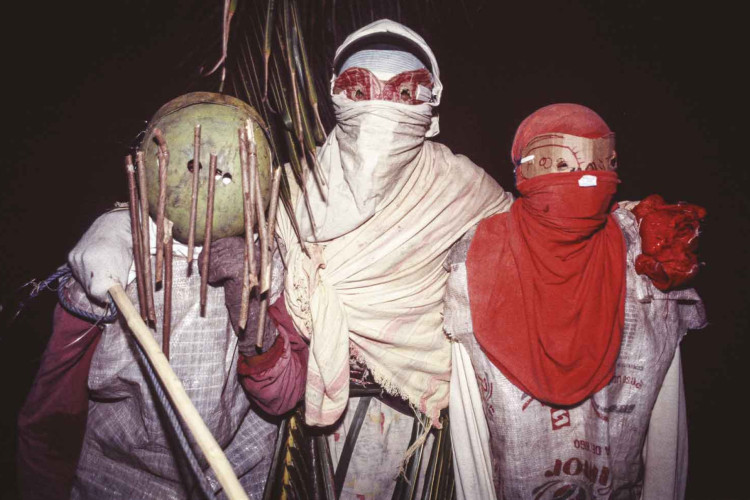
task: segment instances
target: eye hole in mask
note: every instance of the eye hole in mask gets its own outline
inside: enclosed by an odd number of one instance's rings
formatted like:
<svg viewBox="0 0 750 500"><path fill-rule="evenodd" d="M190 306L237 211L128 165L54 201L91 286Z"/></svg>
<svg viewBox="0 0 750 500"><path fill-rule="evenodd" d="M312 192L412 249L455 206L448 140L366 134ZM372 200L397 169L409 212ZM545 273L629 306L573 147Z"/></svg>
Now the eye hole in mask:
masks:
<svg viewBox="0 0 750 500"><path fill-rule="evenodd" d="M381 100L414 105L429 101L433 85L432 78L428 70L422 69L400 73L385 81L380 80L371 72L365 68L352 67L341 73L334 82L334 94L344 93L348 98L354 101L373 100Z"/></svg>

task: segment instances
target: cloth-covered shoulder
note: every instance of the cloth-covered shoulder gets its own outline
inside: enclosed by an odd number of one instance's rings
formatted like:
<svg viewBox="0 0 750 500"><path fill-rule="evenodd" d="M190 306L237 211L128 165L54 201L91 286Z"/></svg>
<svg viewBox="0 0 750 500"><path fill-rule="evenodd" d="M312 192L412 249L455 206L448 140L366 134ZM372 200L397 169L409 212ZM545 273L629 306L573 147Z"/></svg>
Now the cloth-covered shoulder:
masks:
<svg viewBox="0 0 750 500"><path fill-rule="evenodd" d="M425 142L425 147L430 148L434 156L444 161L438 163L445 168L453 170L456 169L466 171L468 175L474 174L481 176L485 176L492 180L493 183L498 184L489 174L465 155L453 153L451 149L443 144L429 140Z"/></svg>
<svg viewBox="0 0 750 500"><path fill-rule="evenodd" d="M631 254L639 255L641 247L637 221L631 210L620 207L613 211L612 213L620 228L624 236L628 253L628 260L630 261Z"/></svg>
<svg viewBox="0 0 750 500"><path fill-rule="evenodd" d="M619 208L612 212L621 230L625 240L627 251L627 266L628 286L633 292L638 303L650 303L654 301L663 301L667 300L679 302L680 320L686 329L699 329L704 327L707 323L705 308L700 297L694 288L686 288L674 290L665 293L656 288L647 276L638 274L635 270L635 263L637 256L641 254L641 239L639 231L639 225L634 214L628 208Z"/></svg>
<svg viewBox="0 0 750 500"><path fill-rule="evenodd" d="M286 203L281 203L277 211L276 220L276 233L279 237L279 241L283 244L286 251L298 240L291 220ZM290 202L290 207L292 211L292 216L295 208L300 198L301 190L297 183L290 164L284 164L286 178L289 186Z"/></svg>
<svg viewBox="0 0 750 500"><path fill-rule="evenodd" d="M445 269L450 273L446 285L444 296L443 327L444 331L449 338L461 342L465 341L465 336L473 335L473 326L469 301L467 273L466 264L467 254L477 228L478 224L471 227L452 247L444 264Z"/></svg>
<svg viewBox="0 0 750 500"><path fill-rule="evenodd" d="M444 264L446 270L450 271L454 265L465 264L470 246L478 226L478 224L471 227L451 248Z"/></svg>
<svg viewBox="0 0 750 500"><path fill-rule="evenodd" d="M125 285L133 259L132 254L132 241L129 210L113 210L98 217L86 231L78 242L68 255L68 262L74 275L83 286L89 296L103 303L107 302L107 291L116 284Z"/></svg>
<svg viewBox="0 0 750 500"><path fill-rule="evenodd" d="M446 145L432 141L425 141L425 148L429 148L433 157L436 161L434 162L435 166L457 179L463 179L469 183L476 183L477 189L482 189L483 193L489 190L496 192L496 199L497 209L492 212L496 213L500 213L509 211L514 199L513 195L508 191L504 190L493 177L467 157L461 154L455 154Z"/></svg>

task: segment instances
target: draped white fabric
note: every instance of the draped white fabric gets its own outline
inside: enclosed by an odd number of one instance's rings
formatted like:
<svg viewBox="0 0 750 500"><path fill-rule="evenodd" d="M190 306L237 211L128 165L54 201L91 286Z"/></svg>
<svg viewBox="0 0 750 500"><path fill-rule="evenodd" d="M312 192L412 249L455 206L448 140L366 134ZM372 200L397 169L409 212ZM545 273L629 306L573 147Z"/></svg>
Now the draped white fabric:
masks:
<svg viewBox="0 0 750 500"><path fill-rule="evenodd" d="M453 455L456 491L456 497L460 500L482 499L493 500L497 499L493 483L492 464L490 449L490 435L484 412L482 396L477 385L477 377L470 358L464 346L458 342L453 342L453 367L451 380L450 407L451 436L453 443Z"/></svg>
<svg viewBox="0 0 750 500"><path fill-rule="evenodd" d="M306 398L306 421L311 424L326 425L334 423L345 408L348 395L349 347L366 363L377 381L388 391L402 396L436 422L439 411L447 406L450 375L450 344L442 332L442 300L447 274L443 262L451 246L470 227L484 217L508 209L511 199L488 175L464 157L454 155L444 146L428 141L401 171L403 176L366 222L337 238L319 243L308 243L309 257L300 248L286 214L281 212L278 228L287 249L286 305L299 331L311 339ZM337 141L329 141L319 155L329 171L341 164L330 159L342 157Z"/></svg>
<svg viewBox="0 0 750 500"><path fill-rule="evenodd" d="M298 330L311 340L305 401L306 421L313 425L332 425L346 408L349 385L349 363L350 351L367 364L376 381L392 394L400 395L437 424L439 411L448 405L451 350L442 330L442 302L447 272L442 266L448 251L467 229L486 216L509 209L511 198L483 171L463 156L455 155L442 145L424 140L437 133L437 117L432 114L442 89L434 56L424 41L411 30L389 20L380 20L352 34L337 51L337 58L350 43L370 35L387 33L405 38L422 49L432 64L434 100L430 103L415 105L378 101L349 101L343 94L332 97L338 123L317 155L327 182L319 187L311 175L306 184L311 215L300 192L293 196L296 218L310 255L301 249L285 211L280 211L277 229L287 249L286 304Z"/></svg>

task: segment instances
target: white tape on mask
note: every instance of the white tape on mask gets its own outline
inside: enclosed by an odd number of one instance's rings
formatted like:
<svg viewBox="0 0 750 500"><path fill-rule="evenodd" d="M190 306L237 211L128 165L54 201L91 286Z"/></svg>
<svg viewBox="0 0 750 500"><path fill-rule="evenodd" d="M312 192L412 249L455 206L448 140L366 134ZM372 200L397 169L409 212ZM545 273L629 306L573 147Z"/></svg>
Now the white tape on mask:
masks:
<svg viewBox="0 0 750 500"><path fill-rule="evenodd" d="M597 177L592 175L583 175L578 181L578 185L581 187L593 187L597 185Z"/></svg>

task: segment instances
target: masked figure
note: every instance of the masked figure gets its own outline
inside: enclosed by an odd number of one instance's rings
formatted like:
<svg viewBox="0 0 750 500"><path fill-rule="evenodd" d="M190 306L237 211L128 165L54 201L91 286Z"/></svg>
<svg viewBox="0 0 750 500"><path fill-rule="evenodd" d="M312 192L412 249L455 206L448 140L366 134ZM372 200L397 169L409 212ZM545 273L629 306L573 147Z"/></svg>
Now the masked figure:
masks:
<svg viewBox="0 0 750 500"><path fill-rule="evenodd" d="M287 308L298 331L310 342L304 412L307 425L335 427L329 438L334 464L348 462L348 473L342 487L342 498L390 498L413 431L415 413L427 426L416 429L415 443L423 442L431 426L440 427L440 412L448 406L451 347L442 330L442 301L447 275L443 265L449 248L480 218L509 209L511 197L470 160L429 139L438 133L437 107L443 90L435 57L422 38L402 25L382 19L350 35L336 52L332 88L336 125L317 154L326 183L307 179L308 204L295 192L295 213L306 249L301 247L285 214L281 214L277 229L286 247L287 272L284 291ZM357 411L363 400L350 397L350 379L358 379L362 373L380 387L385 397L364 403L365 415ZM349 433L359 433L353 451L347 446ZM402 400L406 414L393 409L392 399Z"/></svg>
<svg viewBox="0 0 750 500"><path fill-rule="evenodd" d="M55 314L54 329L31 392L19 417L19 470L23 498L102 498L165 499L186 498L198 494L196 484L136 353L135 341L122 317L110 324L88 322L58 306ZM168 360L205 423L225 453L243 487L253 499L262 495L273 453L278 424L257 412L257 406L270 413L286 412L297 403L303 386L274 389L279 378L262 363L270 350L286 357L286 375L295 373L299 343L303 347L302 364L307 347L288 329L280 328L278 338L276 324L289 322L282 302L278 303L284 271L277 253L274 259L275 276L270 293L271 306L263 355L250 359L255 352L255 333L258 323L259 302L252 300L246 336L235 336L240 300L225 300L241 295L244 239L236 237L213 242L208 282L221 286L208 288L205 316L200 314L200 276L195 261L191 273L187 273L187 246L175 240L173 252L172 328ZM214 227L221 236L243 229L242 208L231 200L241 195L236 129L244 125L248 106L235 99L206 93L195 93L175 99L164 107L151 123L162 127L171 150L170 197L191 199L184 181L192 178L191 165L194 123L203 123L200 192L206 192L208 153L218 151L224 179L235 178L236 183L222 182L216 187ZM130 215L127 210L117 210L99 217L69 256L75 277L66 283L62 294L67 308L102 316L108 288L117 283L123 284L133 303L138 302L133 261ZM188 220L184 205L170 198L168 216L173 221ZM200 467L207 472L209 486L220 498L224 493L201 455L197 454ZM156 325L162 325L164 289L154 291ZM248 372L254 408L239 381L237 371ZM151 255L155 253L156 225L149 219L151 242L147 246ZM176 227L175 235L187 234L187 223ZM154 187L155 174L147 165L150 187ZM155 328L156 341L162 343L162 328ZM148 161L150 143L142 145ZM239 348L249 355L238 356Z"/></svg>
<svg viewBox="0 0 750 500"><path fill-rule="evenodd" d="M283 293L270 312L281 335L268 352L254 358L240 354L238 373L250 397L271 414L290 410L300 387L304 393L304 419L309 426L325 428L336 472L335 493L343 498L390 498L397 487L408 487L396 479L406 456L418 457L414 479L428 465L429 429L441 426L441 413L448 405L451 347L442 330L442 300L448 274L443 265L450 248L467 230L483 218L509 209L512 199L499 185L468 159L429 139L439 133L436 111L442 91L437 64L431 51L419 35L399 24L384 19L353 33L337 51L332 96L337 123L317 155L326 182L318 184L312 175L306 182L307 203L299 186L292 184L292 203L305 248L300 245L285 210L278 213L277 230L286 267ZM108 289L112 281L122 281L131 260L126 222L100 219L71 254L71 265L87 291ZM349 398L350 379L381 398ZM237 303L237 289L225 288L225 297L230 313ZM231 266L226 259L220 264L236 270L227 274L235 281L242 254L238 251ZM295 329L310 343L309 364L305 344L297 341ZM122 258L97 259L96 248ZM422 480L407 486L422 489Z"/></svg>
<svg viewBox="0 0 750 500"><path fill-rule="evenodd" d="M706 214L701 207L685 204L665 206L649 198L642 203L648 210L610 209L618 181L614 137L604 121L590 109L574 104L557 104L540 109L523 121L516 134L512 151L520 197L509 212L488 218L467 233L451 252L447 265L451 271L446 297L445 331L455 339L451 410L459 497L520 499L585 498L681 498L684 494L687 453L685 411L678 344L688 329L700 328L706 323L702 303L693 288L670 289L663 283L685 283L685 266L673 266L673 254L681 253L680 263L693 260L699 220ZM655 282L636 264L648 254L644 267L674 277ZM671 254L648 251L647 240L659 241ZM659 205L662 211L648 223L645 217Z"/></svg>

